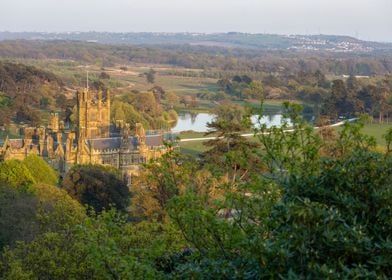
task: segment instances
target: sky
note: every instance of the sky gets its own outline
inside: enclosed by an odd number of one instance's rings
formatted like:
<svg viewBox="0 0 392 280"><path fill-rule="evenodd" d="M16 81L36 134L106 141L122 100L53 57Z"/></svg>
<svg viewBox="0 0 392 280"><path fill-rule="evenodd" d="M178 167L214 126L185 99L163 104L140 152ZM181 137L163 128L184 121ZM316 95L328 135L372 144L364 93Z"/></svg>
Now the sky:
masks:
<svg viewBox="0 0 392 280"><path fill-rule="evenodd" d="M392 0L0 0L0 31L29 31L52 32L87 31L135 32L201 32L205 33L226 32L266 33L283 34L330 34L354 36L366 40L383 41L392 42Z"/></svg>

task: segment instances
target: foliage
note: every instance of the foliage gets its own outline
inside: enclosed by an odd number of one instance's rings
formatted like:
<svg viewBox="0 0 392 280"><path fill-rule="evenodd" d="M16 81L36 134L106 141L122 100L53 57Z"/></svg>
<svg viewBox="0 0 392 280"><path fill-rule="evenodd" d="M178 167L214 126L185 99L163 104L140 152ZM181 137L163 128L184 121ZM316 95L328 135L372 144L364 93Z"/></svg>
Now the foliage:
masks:
<svg viewBox="0 0 392 280"><path fill-rule="evenodd" d="M215 139L209 140L204 143L209 149L203 153L203 158L206 163L211 163L216 171L220 169L233 179L234 183L236 176L245 176L250 168L257 169L261 168L260 162L258 160L254 155L258 145L241 135L245 131L249 131L252 129L252 125L250 117L250 112L245 111L241 106L228 104L217 107L214 112L216 117L212 122L207 124L208 129L209 131L205 135L216 135Z"/></svg>
<svg viewBox="0 0 392 280"><path fill-rule="evenodd" d="M162 269L169 266L171 262L170 256L182 248L183 242L171 224L162 225L154 223L143 222L138 224L133 224L126 222L126 218L112 209L87 218L81 223L65 231L49 232L41 235L31 243L19 243L14 250L6 249L0 259L0 274L10 280L14 274L19 280L23 276L33 279L78 279L82 278L91 279L163 279L163 273L158 271L158 268Z"/></svg>
<svg viewBox="0 0 392 280"><path fill-rule="evenodd" d="M192 243L193 251L187 263L180 263L172 273L178 277L190 277L203 278L210 277L231 279L244 278L250 279L259 278L349 278L362 277L386 279L392 275L389 266L390 261L391 200L391 158L372 152L373 140L362 137L359 131L362 124L346 125L337 142L337 147L347 147L333 157L325 158L318 155L323 144L319 138L297 118L296 107L287 106L286 108L292 116L294 131L283 135L284 126L259 135L265 159L269 168L258 180L253 176L252 181L240 183L235 192L225 192L225 198L211 204L205 203L202 197L196 195L180 196L171 201L169 215L180 228L188 242Z"/></svg>
<svg viewBox="0 0 392 280"><path fill-rule="evenodd" d="M36 67L6 62L0 62L0 107L8 113L8 117L15 117L16 121L28 123L34 126L40 124L41 120L40 114L38 110L42 107L49 108L53 108L51 105L54 95L61 95L61 88L64 84L55 74L36 68ZM5 117L5 125L9 124L10 120ZM59 92L55 94L52 92Z"/></svg>
<svg viewBox="0 0 392 280"><path fill-rule="evenodd" d="M140 176L136 178L133 184L132 212L135 217L149 218L153 220L164 221L166 217L166 206L169 200L184 191L187 186L185 185L189 182L190 174L189 166L180 158L178 153L170 147L168 151L160 159L146 164L146 171L142 172Z"/></svg>
<svg viewBox="0 0 392 280"><path fill-rule="evenodd" d="M82 221L84 217L84 210L79 203L67 195L65 191L61 190L54 186L39 184L34 185L27 189L20 187L16 188L5 183L0 183L0 248L6 245L14 247L17 240L20 241L30 242L40 234L45 232L52 231L66 230Z"/></svg>
<svg viewBox="0 0 392 280"><path fill-rule="evenodd" d="M155 77L156 71L153 70L155 69L149 68L151 69L147 72L143 74L147 77L146 78L147 82L153 84L155 81Z"/></svg>
<svg viewBox="0 0 392 280"><path fill-rule="evenodd" d="M59 181L59 177L58 173L47 164L41 157L34 155L29 155L23 160L23 164L27 167L31 174L34 178L36 182L52 185L57 185L58 181Z"/></svg>
<svg viewBox="0 0 392 280"><path fill-rule="evenodd" d="M36 181L30 171L22 161L16 160L8 160L0 163L0 182L3 182L13 187L20 188L27 187L37 182Z"/></svg>
<svg viewBox="0 0 392 280"><path fill-rule="evenodd" d="M5 183L0 183L0 250L7 245L13 246L16 241L32 241L38 231L38 227L35 220L35 212L38 205L38 201L31 191L21 190L12 187Z"/></svg>
<svg viewBox="0 0 392 280"><path fill-rule="evenodd" d="M109 209L112 205L121 211L126 211L129 204L129 190L126 184L125 184L118 171L113 168L100 165L76 165L66 174L62 183L62 188L67 191L69 195L84 205L86 204L92 207L95 211L100 212L105 209Z"/></svg>

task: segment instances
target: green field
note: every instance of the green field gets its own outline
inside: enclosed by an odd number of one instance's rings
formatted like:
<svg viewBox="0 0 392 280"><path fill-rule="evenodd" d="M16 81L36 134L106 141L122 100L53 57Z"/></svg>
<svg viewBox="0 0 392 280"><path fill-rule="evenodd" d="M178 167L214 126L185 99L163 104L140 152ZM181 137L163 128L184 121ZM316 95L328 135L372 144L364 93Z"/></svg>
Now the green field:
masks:
<svg viewBox="0 0 392 280"><path fill-rule="evenodd" d="M363 130L363 133L370 136L374 137L377 141L377 144L381 146L385 146L386 144L385 140L383 137L387 132L388 129L392 129L392 124L390 123L388 124L366 124Z"/></svg>
<svg viewBox="0 0 392 280"><path fill-rule="evenodd" d="M187 142L179 143L180 148L182 153L193 156L197 156L209 149L202 143L205 141L196 141L192 142Z"/></svg>

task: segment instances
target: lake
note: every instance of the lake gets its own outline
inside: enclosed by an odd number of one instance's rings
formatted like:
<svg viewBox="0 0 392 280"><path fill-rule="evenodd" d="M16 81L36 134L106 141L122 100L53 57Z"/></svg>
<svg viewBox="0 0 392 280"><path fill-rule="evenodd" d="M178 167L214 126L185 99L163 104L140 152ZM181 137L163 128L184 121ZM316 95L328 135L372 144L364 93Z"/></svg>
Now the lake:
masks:
<svg viewBox="0 0 392 280"><path fill-rule="evenodd" d="M185 112L178 114L178 120L176 126L171 130L174 132L179 132L192 130L198 132L207 132L207 123L212 122L215 117L215 115L208 113L195 113ZM266 124L267 127L276 126L280 126L281 122L282 122L283 118L282 114L276 114L272 115L267 115L262 117L261 122ZM254 115L256 116L252 116L252 121L255 125L257 122L258 116Z"/></svg>

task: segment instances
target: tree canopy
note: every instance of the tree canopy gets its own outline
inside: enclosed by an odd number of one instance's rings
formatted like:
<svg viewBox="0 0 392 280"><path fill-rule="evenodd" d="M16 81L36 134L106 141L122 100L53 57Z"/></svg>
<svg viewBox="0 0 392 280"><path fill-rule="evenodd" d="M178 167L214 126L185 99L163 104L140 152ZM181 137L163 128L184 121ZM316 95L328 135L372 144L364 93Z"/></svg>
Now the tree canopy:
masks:
<svg viewBox="0 0 392 280"><path fill-rule="evenodd" d="M91 206L95 211L100 212L105 209L110 209L112 206L121 211L125 211L129 205L130 196L128 187L125 183L119 172L113 168L100 165L76 165L66 175L61 185L62 188L68 192L70 196L74 198L82 204L85 205Z"/></svg>

